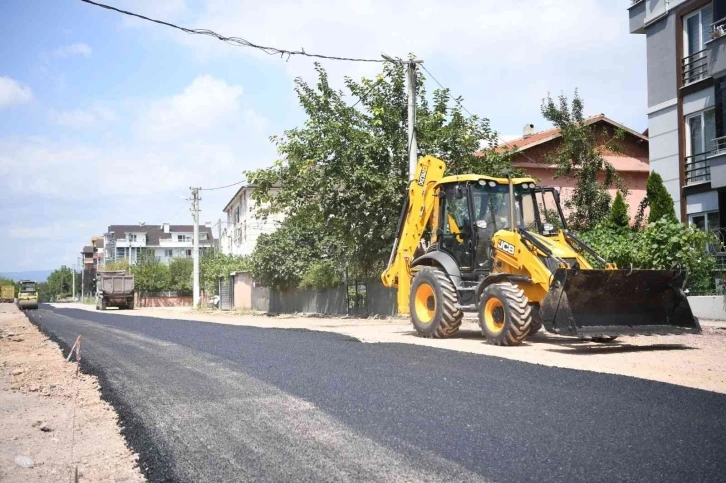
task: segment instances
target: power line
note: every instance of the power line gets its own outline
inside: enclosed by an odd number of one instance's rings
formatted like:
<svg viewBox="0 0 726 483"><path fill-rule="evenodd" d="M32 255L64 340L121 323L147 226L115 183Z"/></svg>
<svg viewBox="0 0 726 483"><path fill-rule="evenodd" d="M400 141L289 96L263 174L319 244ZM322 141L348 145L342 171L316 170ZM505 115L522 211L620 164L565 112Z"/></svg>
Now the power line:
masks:
<svg viewBox="0 0 726 483"><path fill-rule="evenodd" d="M216 38L219 40L234 46L247 47L254 48L262 51L269 55L280 55L282 59L286 54L288 59L294 55L331 60L358 62L371 62L380 63L385 61L380 59L357 58L322 55L305 52L304 49L294 51L267 46L258 45L244 39L237 37L227 37L207 29L192 29L179 26L172 23L147 17L142 15L90 0L80 0L83 2L112 11L169 27L179 30L188 34L204 35Z"/></svg>
<svg viewBox="0 0 726 483"><path fill-rule="evenodd" d="M245 182L244 180L231 184L212 188L199 188L199 190L206 191L216 190L228 188L234 186L241 184Z"/></svg>
<svg viewBox="0 0 726 483"><path fill-rule="evenodd" d="M472 117L476 117L461 103L460 99L456 98L451 95L450 90L444 87L430 72L422 63L421 66L431 78L433 80L438 84L440 88L446 91L449 98L453 100L457 105ZM517 154L521 154L530 161L534 163L537 163L523 151L518 151ZM503 144L508 144L495 132L497 139Z"/></svg>

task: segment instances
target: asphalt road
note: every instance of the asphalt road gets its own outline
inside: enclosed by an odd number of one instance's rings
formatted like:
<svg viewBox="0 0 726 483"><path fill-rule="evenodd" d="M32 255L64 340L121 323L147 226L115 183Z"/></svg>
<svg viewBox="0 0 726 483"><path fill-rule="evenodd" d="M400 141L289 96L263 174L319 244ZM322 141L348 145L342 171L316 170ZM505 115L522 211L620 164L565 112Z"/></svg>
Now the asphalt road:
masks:
<svg viewBox="0 0 726 483"><path fill-rule="evenodd" d="M645 482L722 481L726 472L726 395L632 378L548 367L484 356L410 345L361 343L341 335L297 330L265 329L44 307L29 313L33 321L68 345L82 334L84 368L100 376L104 394L118 409L124 430L150 481L496 481L501 482L596 481Z"/></svg>

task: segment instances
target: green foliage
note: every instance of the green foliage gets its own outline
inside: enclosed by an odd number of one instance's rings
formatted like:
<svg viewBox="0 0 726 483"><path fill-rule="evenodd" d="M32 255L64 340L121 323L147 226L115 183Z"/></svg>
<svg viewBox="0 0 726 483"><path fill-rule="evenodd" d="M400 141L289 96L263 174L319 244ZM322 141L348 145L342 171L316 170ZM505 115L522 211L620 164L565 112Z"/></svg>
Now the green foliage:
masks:
<svg viewBox="0 0 726 483"><path fill-rule="evenodd" d="M664 217L672 221L676 221L677 219L674 207L674 202L664 185L662 178L657 172L651 172L647 180L646 187L646 194L650 210L648 219L648 223L652 223L658 221Z"/></svg>
<svg viewBox="0 0 726 483"><path fill-rule="evenodd" d="M342 282L339 272L333 262L329 260L314 261L300 281L300 286L304 288L319 289L326 289L335 287Z"/></svg>
<svg viewBox="0 0 726 483"><path fill-rule="evenodd" d="M688 289L699 291L712 291L714 282L713 273L716 266L714 257L709 253L708 245L718 243L713 236L694 227L689 227L664 217L656 222L649 224L646 230L636 231L621 227L616 227L606 222L600 224L590 231L581 233L582 239L591 246L604 258L622 267L631 266L642 269L669 269L679 266L688 273Z"/></svg>
<svg viewBox="0 0 726 483"><path fill-rule="evenodd" d="M144 294L165 291L170 289L171 280L169 268L166 264L158 262L152 250L142 250L135 265L131 266L130 272L134 275L134 282L135 288L140 294Z"/></svg>
<svg viewBox="0 0 726 483"><path fill-rule="evenodd" d="M252 195L255 201L269 203L269 207L260 210L260 214L283 213L306 223L293 222L295 234L287 233L291 225L259 240L253 265L257 279L270 286L296 286L310 268L310 260L297 255L307 249L293 241L303 233L321 243L312 258L327 254L339 273L347 269L373 277L384 267L394 239L397 222L408 182L407 101L404 66L385 62L382 73L375 80L363 79L359 82L346 77L345 84L349 97L331 87L326 71L317 64L318 82L313 86L298 78L295 83L298 99L307 117L303 126L285 131L283 135L271 137L281 157L272 167L245 173L249 182L257 187ZM436 89L430 97L425 90L425 78L419 73L417 80L417 103L416 126L419 155L434 155L446 161L448 174L476 172L500 176L510 169L510 153L496 150L496 135L486 120L464 114L459 106L451 103L448 91ZM488 146L483 155L478 155L481 145Z"/></svg>
<svg viewBox="0 0 726 483"><path fill-rule="evenodd" d="M114 261L107 262L103 268L103 271L118 271L123 270L129 273L129 267L128 260L125 258Z"/></svg>
<svg viewBox="0 0 726 483"><path fill-rule="evenodd" d="M201 288L209 295L218 293L219 277L228 277L232 272L239 271L246 271L251 269L250 261L248 257L229 255L211 251L204 251L200 261L200 280ZM190 281L191 279L191 268L190 270Z"/></svg>
<svg viewBox="0 0 726 483"><path fill-rule="evenodd" d="M575 180L575 188L572 196L564 202L570 212L568 222L574 230L590 230L609 215L611 199L607 189L617 185L622 191L626 192L613 166L603 158L603 149L598 144L596 134L611 137L605 144L611 152L619 152L617 141L624 137L623 130L617 130L611 134L602 130L596 133L594 125L587 125L583 114L584 104L576 90L571 105L565 95L559 96L557 104L550 96L543 100L541 109L543 117L551 122L561 133L561 145L557 152L547 157L550 163L557 165L557 176Z"/></svg>
<svg viewBox="0 0 726 483"><path fill-rule="evenodd" d="M191 293L193 284L193 260L189 258L173 258L169 263L169 267L170 285L168 289L183 293Z"/></svg>
<svg viewBox="0 0 726 483"><path fill-rule="evenodd" d="M618 191L614 200L608 220L613 226L620 227L628 227L630 222L628 211L628 206L625 202L622 193Z"/></svg>
<svg viewBox="0 0 726 483"><path fill-rule="evenodd" d="M260 235L251 257L252 277L265 286L282 290L297 287L301 282L303 277L322 256L323 236L320 232L316 232L310 229L316 226L315 219L309 226L297 217L292 217L285 220L275 233Z"/></svg>
<svg viewBox="0 0 726 483"><path fill-rule="evenodd" d="M67 298L72 295L73 287L73 273L72 269L64 265L58 269L53 271L48 277L45 284L46 292L49 300L57 300Z"/></svg>

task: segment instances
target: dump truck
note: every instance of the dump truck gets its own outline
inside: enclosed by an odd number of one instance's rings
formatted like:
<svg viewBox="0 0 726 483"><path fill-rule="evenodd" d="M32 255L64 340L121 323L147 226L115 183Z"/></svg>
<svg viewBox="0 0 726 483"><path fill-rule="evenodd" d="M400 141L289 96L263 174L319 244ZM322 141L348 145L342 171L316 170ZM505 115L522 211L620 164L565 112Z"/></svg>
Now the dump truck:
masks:
<svg viewBox="0 0 726 483"><path fill-rule="evenodd" d="M109 307L116 307L120 309L134 309L134 274L128 274L123 270L119 271L99 271L97 275L97 281L96 310L105 310Z"/></svg>
<svg viewBox="0 0 726 483"><path fill-rule="evenodd" d="M465 312L477 312L481 330L488 343L506 346L517 345L544 327L549 333L587 338L597 342L610 342L620 335L645 334L696 333L701 330L683 291L687 274L678 268L670 270L646 270L622 269L604 259L567 228L558 192L555 188L538 186L533 178L501 178L471 174L444 177L445 162L427 155L419 160L415 176L409 185L388 266L382 274L383 285L397 289L398 313L409 313L414 328L421 337L448 338L458 331ZM428 246L423 242L425 232L430 234Z"/></svg>
<svg viewBox="0 0 726 483"><path fill-rule="evenodd" d="M21 310L32 309L38 309L38 301L37 282L30 280L21 280L19 283L18 306Z"/></svg>
<svg viewBox="0 0 726 483"><path fill-rule="evenodd" d="M15 295L15 289L13 285L4 285L0 287L0 303L13 303Z"/></svg>

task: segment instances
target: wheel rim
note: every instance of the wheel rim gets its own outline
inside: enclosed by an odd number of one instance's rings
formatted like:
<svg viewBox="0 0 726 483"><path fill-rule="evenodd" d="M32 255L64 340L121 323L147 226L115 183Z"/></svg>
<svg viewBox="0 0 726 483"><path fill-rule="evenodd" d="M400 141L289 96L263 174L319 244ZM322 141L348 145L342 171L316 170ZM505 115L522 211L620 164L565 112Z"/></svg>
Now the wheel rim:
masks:
<svg viewBox="0 0 726 483"><path fill-rule="evenodd" d="M499 333L503 330L505 319L504 309L503 305L499 299L493 297L486 301L484 309L484 318L487 329L491 332L495 334Z"/></svg>
<svg viewBox="0 0 726 483"><path fill-rule="evenodd" d="M433 320L436 310L436 305L435 294L432 286L426 283L422 283L417 289L415 295L415 310L417 318L421 323L428 324Z"/></svg>

